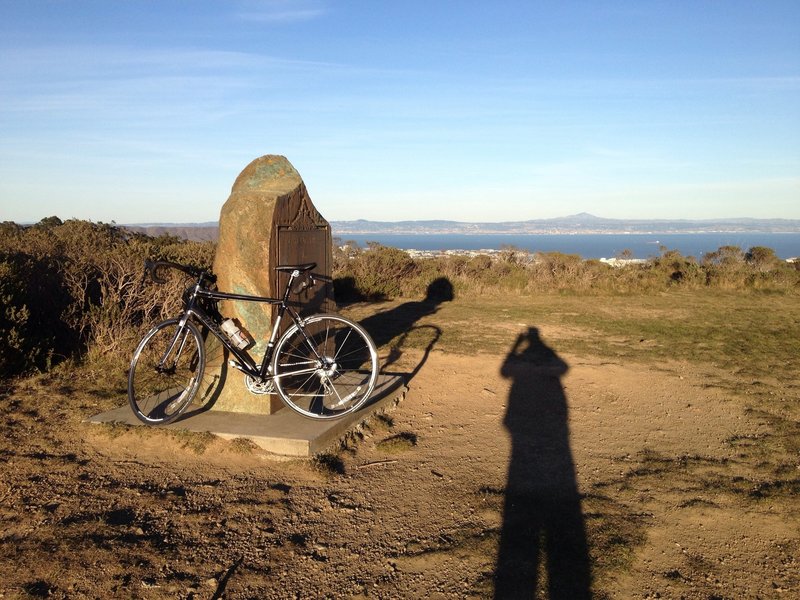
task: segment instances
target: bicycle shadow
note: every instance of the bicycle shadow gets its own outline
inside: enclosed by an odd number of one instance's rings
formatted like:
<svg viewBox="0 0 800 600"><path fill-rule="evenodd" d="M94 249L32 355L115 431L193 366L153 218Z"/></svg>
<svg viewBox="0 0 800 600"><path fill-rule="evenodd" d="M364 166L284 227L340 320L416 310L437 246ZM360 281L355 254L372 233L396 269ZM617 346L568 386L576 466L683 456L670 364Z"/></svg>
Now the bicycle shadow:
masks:
<svg viewBox="0 0 800 600"><path fill-rule="evenodd" d="M495 573L495 598L535 597L539 588L546 587L551 599L587 599L591 597L590 568L584 522L569 437L567 401L561 378L568 370L568 365L542 341L536 328L531 326L527 332L519 335L501 367L501 374L512 381L504 424L511 436L512 450L505 490L504 513Z"/></svg>
<svg viewBox="0 0 800 600"><path fill-rule="evenodd" d="M204 330L203 335L205 346L205 361L206 367L196 395L189 407L175 422L181 421L206 412L214 407L230 374L230 368L228 364L230 354L215 336ZM240 374L236 370L233 374Z"/></svg>
<svg viewBox="0 0 800 600"><path fill-rule="evenodd" d="M454 300L453 284L445 277L439 277L428 285L425 298L421 301L412 301L404 303L392 309L375 314L360 321L365 330L369 333L379 350L389 344L388 353L381 365L381 373L401 376L406 384L413 379L426 362L433 348L440 338L443 331L435 325L416 325L422 318L435 314L443 303ZM425 343L422 357L410 372L393 373L386 370L399 361L403 353L402 348L408 343L410 334L428 329L431 337L425 342L425 334L415 336L414 344L419 346L419 337Z"/></svg>

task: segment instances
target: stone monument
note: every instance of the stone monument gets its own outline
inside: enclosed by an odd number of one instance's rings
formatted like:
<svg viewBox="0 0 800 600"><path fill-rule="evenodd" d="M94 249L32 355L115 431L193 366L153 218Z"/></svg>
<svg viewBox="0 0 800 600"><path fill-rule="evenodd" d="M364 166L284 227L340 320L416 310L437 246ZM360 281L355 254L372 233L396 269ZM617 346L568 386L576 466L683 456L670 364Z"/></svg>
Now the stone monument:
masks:
<svg viewBox="0 0 800 600"><path fill-rule="evenodd" d="M332 236L329 223L321 216L312 203L302 178L284 156L266 155L251 162L235 180L229 197L221 209L218 241L213 267L219 289L240 294L277 297L283 293L287 275L275 271L274 266L316 262L314 272L330 277L332 268ZM275 395L252 395L245 387L243 374L227 365L228 356L212 335L207 344L207 376L217 376L219 391L210 410L270 414L283 406ZM275 310L270 304L238 301L220 302L220 312L225 316L237 320L257 343L248 351L259 364L272 328ZM295 307L301 314L336 311L332 284L320 284L292 298L298 302ZM286 319L282 326L288 327L292 323Z"/></svg>

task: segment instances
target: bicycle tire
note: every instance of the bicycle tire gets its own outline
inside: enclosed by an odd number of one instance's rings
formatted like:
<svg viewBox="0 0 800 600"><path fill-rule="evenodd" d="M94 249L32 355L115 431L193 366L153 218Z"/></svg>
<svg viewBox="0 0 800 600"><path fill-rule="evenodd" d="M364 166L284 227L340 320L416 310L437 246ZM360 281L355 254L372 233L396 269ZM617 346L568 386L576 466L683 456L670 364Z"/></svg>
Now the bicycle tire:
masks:
<svg viewBox="0 0 800 600"><path fill-rule="evenodd" d="M276 391L286 406L304 416L315 419L334 419L356 411L367 401L374 388L378 373L377 351L374 342L361 326L341 316L324 314L313 316L303 320L302 330L295 324L284 333L277 344L272 366Z"/></svg>
<svg viewBox="0 0 800 600"><path fill-rule="evenodd" d="M128 397L131 409L138 419L149 425L165 425L177 419L191 403L197 392L205 367L205 351L203 339L196 325L187 321L180 330L180 318L172 318L157 324L144 337L136 348L130 366L128 381ZM167 366L160 364L166 356Z"/></svg>

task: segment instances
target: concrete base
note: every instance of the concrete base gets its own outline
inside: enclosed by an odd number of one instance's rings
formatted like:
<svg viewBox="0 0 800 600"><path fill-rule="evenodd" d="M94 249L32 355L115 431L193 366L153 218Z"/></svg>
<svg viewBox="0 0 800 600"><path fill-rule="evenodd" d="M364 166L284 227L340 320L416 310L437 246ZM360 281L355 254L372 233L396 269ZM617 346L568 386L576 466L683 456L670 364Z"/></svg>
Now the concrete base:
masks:
<svg viewBox="0 0 800 600"><path fill-rule="evenodd" d="M283 408L276 413L268 415L206 410L189 411L177 421L163 427L170 429L180 429L198 432L209 432L224 439L247 438L260 447L276 455L295 457L309 457L328 448L344 437L348 432L366 418L399 402L405 395L407 388L401 376L380 374L368 405L353 413L336 420L318 421L304 417L287 408ZM92 423L122 423L134 426L145 426L132 413L128 405L93 416L88 421Z"/></svg>

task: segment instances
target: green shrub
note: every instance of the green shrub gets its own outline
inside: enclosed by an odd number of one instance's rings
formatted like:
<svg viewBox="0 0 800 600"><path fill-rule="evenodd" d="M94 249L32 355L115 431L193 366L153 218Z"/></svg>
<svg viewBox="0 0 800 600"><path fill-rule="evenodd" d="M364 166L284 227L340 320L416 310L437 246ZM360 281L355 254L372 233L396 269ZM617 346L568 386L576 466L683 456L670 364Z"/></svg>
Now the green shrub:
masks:
<svg viewBox="0 0 800 600"><path fill-rule="evenodd" d="M658 273L666 286L699 287L705 285L707 277L704 271L694 257L684 257L678 250L670 250L662 247L661 256L650 260L651 268Z"/></svg>
<svg viewBox="0 0 800 600"><path fill-rule="evenodd" d="M0 223L0 336L0 377L49 368L55 362L71 356L82 356L101 364L125 364L138 340L153 323L179 311L182 290L189 283L183 275L171 270L167 285L157 285L143 277L144 258L162 259L208 267L213 262L214 244L183 241L173 236L150 237L107 224L49 217L28 228L10 222ZM365 250L350 242L334 246L334 275L337 301L409 297L423 299L435 282L446 282L452 296L555 293L652 293L678 288L754 289L761 292L792 293L800 292L800 264L791 265L779 260L770 248L754 247L745 252L734 246L725 246L705 256L701 262L662 247L661 255L648 261L618 268L564 253L530 253L510 246L493 256L451 256L414 260L405 252L373 243Z"/></svg>
<svg viewBox="0 0 800 600"><path fill-rule="evenodd" d="M744 258L748 265L760 273L768 272L782 267L782 262L776 255L774 249L758 246L752 247L746 252Z"/></svg>
<svg viewBox="0 0 800 600"><path fill-rule="evenodd" d="M336 275L340 279L353 282L353 288L347 291L355 294L360 298L373 300L390 298L400 296L408 291L408 283L412 278L417 268L415 263L407 253L398 249L370 243L369 248L359 253L347 263L344 271ZM338 286L335 292L344 293L346 288Z"/></svg>
<svg viewBox="0 0 800 600"><path fill-rule="evenodd" d="M25 292L24 277L19 266L14 260L4 257L0 262L0 318L0 337L3 341L0 345L0 377L28 369L40 362L41 355L50 344L46 339L35 340L35 333L29 325L30 311L27 305L27 296Z"/></svg>
<svg viewBox="0 0 800 600"><path fill-rule="evenodd" d="M63 317L70 302L68 295L61 284L60 275L52 261L45 258L41 259L20 253L11 253L0 251L0 340L0 378L18 373L49 369L54 360L70 355L74 349L76 340L64 322Z"/></svg>
<svg viewBox="0 0 800 600"><path fill-rule="evenodd" d="M165 286L158 286L143 279L143 260L150 257L204 265L209 265L213 256L213 244L184 242L170 236L155 238L129 232L114 225L75 220L62 221L56 217L50 217L30 227L22 227L13 223L0 223L0 298L4 306L0 321L0 334L8 341L0 351L0 376L47 368L53 360L87 352L90 358L97 355L127 358L144 330L155 321L175 312L180 302L181 280L176 280Z"/></svg>
<svg viewBox="0 0 800 600"><path fill-rule="evenodd" d="M651 293L673 289L697 289L705 287L720 289L751 289L781 291L792 291L800 288L800 265L790 265L777 258L771 249L756 247L746 253L736 246L725 246L705 256L700 262L693 257L662 247L660 255L645 262L614 267L596 260L584 260L578 255L554 252L533 254L511 247L505 248L493 256L448 256L412 260L403 251L374 245L371 249L352 253L348 258L342 256L336 271L336 296L338 300L404 297L422 298L429 283L442 276L449 280L458 296L546 293Z"/></svg>

